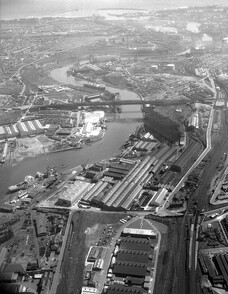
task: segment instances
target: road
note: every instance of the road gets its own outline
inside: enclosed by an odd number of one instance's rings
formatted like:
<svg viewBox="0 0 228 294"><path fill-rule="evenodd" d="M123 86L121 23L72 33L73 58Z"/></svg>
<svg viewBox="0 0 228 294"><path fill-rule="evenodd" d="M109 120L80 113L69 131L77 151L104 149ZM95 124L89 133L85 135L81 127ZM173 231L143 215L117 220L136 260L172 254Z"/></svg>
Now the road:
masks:
<svg viewBox="0 0 228 294"><path fill-rule="evenodd" d="M55 272L53 280L51 290L50 288L49 294L56 294L58 285L60 281L61 277L61 270L63 259L64 254L68 237L70 228L71 226L73 213L75 212L71 211L68 218L68 222L67 223L62 245L58 260L58 263Z"/></svg>

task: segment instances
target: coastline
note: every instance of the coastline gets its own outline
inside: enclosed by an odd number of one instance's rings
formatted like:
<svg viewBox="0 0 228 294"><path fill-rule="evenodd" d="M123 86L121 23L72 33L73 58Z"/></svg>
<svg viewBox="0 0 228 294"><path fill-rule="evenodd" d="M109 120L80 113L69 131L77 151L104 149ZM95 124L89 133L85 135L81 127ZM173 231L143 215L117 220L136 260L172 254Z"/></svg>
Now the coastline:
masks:
<svg viewBox="0 0 228 294"><path fill-rule="evenodd" d="M19 16L12 15L12 11L16 12L18 10L17 4L11 5L10 11L6 4L1 6L1 21L16 21L26 19L26 20L31 19L54 18L89 18L95 16L103 16L102 12L108 11L113 12L122 10L123 14L130 13L129 11L132 11L132 13L143 12L152 12L172 10L185 9L199 7L208 7L212 4L210 0L205 0L200 2L195 0L190 5L188 1L182 1L174 3L167 3L165 8L163 2L158 3L152 0L150 4L145 5L141 4L145 8L132 7L134 8L120 7L105 7L103 8L98 6L90 9L80 9L69 4L69 10L56 11L55 13L48 13L47 10L50 10L54 7L47 7L46 11L37 12L37 9L32 7L32 9L27 8L25 12L23 9L23 13L18 12ZM227 5L226 0L217 0L216 5L222 7ZM21 5L26 5L22 0ZM72 15L75 11L78 15ZM110 17L107 16L106 18L108 21ZM114 19L119 20L119 16ZM25 14L22 17L21 14ZM121 18L123 16L120 14Z"/></svg>

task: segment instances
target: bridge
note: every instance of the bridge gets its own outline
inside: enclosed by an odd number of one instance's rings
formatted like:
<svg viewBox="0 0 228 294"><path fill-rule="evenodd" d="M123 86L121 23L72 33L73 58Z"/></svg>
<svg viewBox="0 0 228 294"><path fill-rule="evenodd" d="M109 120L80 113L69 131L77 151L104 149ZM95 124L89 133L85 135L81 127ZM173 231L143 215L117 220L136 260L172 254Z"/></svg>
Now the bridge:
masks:
<svg viewBox="0 0 228 294"><path fill-rule="evenodd" d="M69 103L54 104L46 105L33 105L30 109L30 110L34 110L41 109L39 110L46 109L54 108L57 109L65 109L67 110L78 109L78 107L85 107L83 106L89 107L110 106L116 106L129 105L158 106L177 105L189 103L185 101L187 100L168 100L170 101L164 100L149 100L151 101L145 100L114 100L110 101L103 101L91 102L85 101L81 102Z"/></svg>

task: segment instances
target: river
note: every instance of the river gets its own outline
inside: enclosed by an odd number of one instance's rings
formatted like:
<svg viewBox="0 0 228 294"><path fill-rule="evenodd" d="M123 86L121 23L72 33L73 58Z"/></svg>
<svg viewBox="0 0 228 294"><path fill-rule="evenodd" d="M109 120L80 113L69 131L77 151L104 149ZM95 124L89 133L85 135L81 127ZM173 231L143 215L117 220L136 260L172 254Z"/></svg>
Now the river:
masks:
<svg viewBox="0 0 228 294"><path fill-rule="evenodd" d="M1 181L0 191L1 199L7 191L8 186L15 184L23 180L26 175L35 175L36 171L44 171L48 166L55 166L59 170L63 171L81 164L93 163L102 159L109 158L120 152L120 146L125 142L128 137L142 121L142 113L139 105L132 105L128 106L122 106L122 113L115 119L107 124L108 128L103 139L85 146L81 149L43 155L37 157L27 158L23 160L14 166L0 166L0 173ZM62 83L77 85L83 83L70 76L66 76L66 71L71 65L53 70L50 75L54 79ZM110 87L105 87L112 93L120 92L120 98L125 100L140 99L137 94L126 90Z"/></svg>

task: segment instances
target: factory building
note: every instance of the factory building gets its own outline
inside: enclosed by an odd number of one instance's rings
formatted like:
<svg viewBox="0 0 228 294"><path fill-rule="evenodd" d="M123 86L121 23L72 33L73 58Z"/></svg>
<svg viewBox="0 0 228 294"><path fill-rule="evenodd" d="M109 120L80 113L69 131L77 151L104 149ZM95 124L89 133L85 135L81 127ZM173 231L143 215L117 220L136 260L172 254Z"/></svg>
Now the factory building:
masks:
<svg viewBox="0 0 228 294"><path fill-rule="evenodd" d="M158 152L153 156L148 156L143 159L136 162L128 162L128 159L121 161L122 157L119 163L111 163L108 168L103 174L105 178L112 178L119 181L110 189L112 182L108 181L104 182L101 181L95 184L91 190L83 197L83 201L103 207L106 209L119 210L129 210L132 206L136 198L137 200L145 205L150 200L149 198L145 199L142 197L143 189L143 183L148 182L151 178L154 175L158 172L165 161L175 155L176 149L175 147L170 147L165 145L158 150ZM164 186L164 189L159 191L155 196L156 204L160 205L164 199L168 191ZM161 195L158 194L162 191Z"/></svg>
<svg viewBox="0 0 228 294"><path fill-rule="evenodd" d="M39 120L34 120L32 121L18 122L16 125L19 132L19 136L21 137L34 136L40 134L44 132L44 129L42 125Z"/></svg>
<svg viewBox="0 0 228 294"><path fill-rule="evenodd" d="M136 236L141 238L150 236L149 237L154 239L155 238L156 240L157 235L155 231L147 229L143 229L129 228L124 228L122 234L124 236Z"/></svg>
<svg viewBox="0 0 228 294"><path fill-rule="evenodd" d="M8 251L6 247L3 247L0 253L0 273L4 265L4 263L8 254Z"/></svg>
<svg viewBox="0 0 228 294"><path fill-rule="evenodd" d="M4 273L0 273L0 284L5 283L16 283L18 278L18 273L11 272L8 272Z"/></svg>
<svg viewBox="0 0 228 294"><path fill-rule="evenodd" d="M15 124L14 125L4 126L0 126L0 140L5 140L10 138L14 138L18 137L19 133L18 129Z"/></svg>
<svg viewBox="0 0 228 294"><path fill-rule="evenodd" d="M139 140L141 141L136 142L133 147L133 150L142 151L151 151L156 148L159 144L160 143L154 142L148 142L143 140Z"/></svg>
<svg viewBox="0 0 228 294"><path fill-rule="evenodd" d="M81 294L96 294L97 293L97 289L93 287L82 287L82 289Z"/></svg>
<svg viewBox="0 0 228 294"><path fill-rule="evenodd" d="M125 285L118 284L114 284L109 286L106 292L108 294L116 294L120 293L125 294L144 294L145 292L145 290L143 288L135 286L130 287L130 288L125 286Z"/></svg>
<svg viewBox="0 0 228 294"><path fill-rule="evenodd" d="M26 286L22 285L23 284L11 283L3 283L1 284L0 285L0 293L25 293L26 290Z"/></svg>
<svg viewBox="0 0 228 294"><path fill-rule="evenodd" d="M154 246L156 246L157 240L157 235L154 231L149 229L131 228L126 227L123 231L120 237L117 241L114 251L110 266L109 271L108 277L111 276L113 283L106 288L104 292L107 293L116 294L120 292L123 293L135 293L142 294L146 292L149 288L152 280L152 269L154 254Z"/></svg>
<svg viewBox="0 0 228 294"><path fill-rule="evenodd" d="M4 267L2 272L5 273L17 273L21 275L25 274L26 270L26 266L24 264L16 263L5 263Z"/></svg>
<svg viewBox="0 0 228 294"><path fill-rule="evenodd" d="M168 190L166 188L162 188L158 190L152 198L150 204L156 206L161 206L165 199L168 193Z"/></svg>
<svg viewBox="0 0 228 294"><path fill-rule="evenodd" d="M73 205L77 202L81 200L84 196L94 185L84 181L77 180L73 183L66 187L65 191L62 191L61 195L58 198L56 205L69 207Z"/></svg>
<svg viewBox="0 0 228 294"><path fill-rule="evenodd" d="M38 237L39 237L47 235L47 225L46 220L41 214L37 214L36 217L35 221L36 233Z"/></svg>

